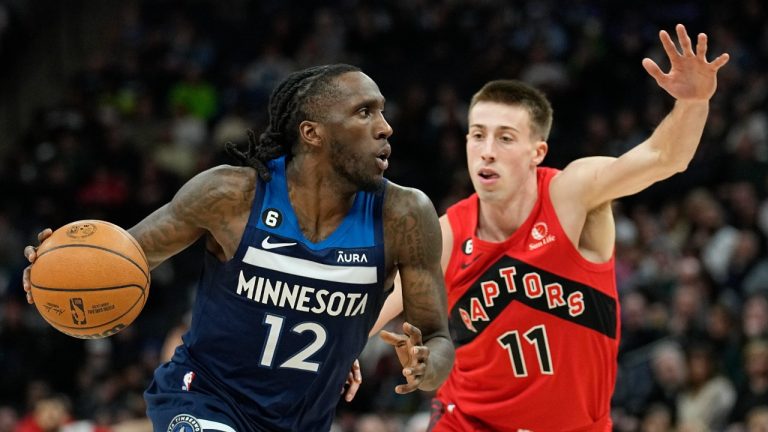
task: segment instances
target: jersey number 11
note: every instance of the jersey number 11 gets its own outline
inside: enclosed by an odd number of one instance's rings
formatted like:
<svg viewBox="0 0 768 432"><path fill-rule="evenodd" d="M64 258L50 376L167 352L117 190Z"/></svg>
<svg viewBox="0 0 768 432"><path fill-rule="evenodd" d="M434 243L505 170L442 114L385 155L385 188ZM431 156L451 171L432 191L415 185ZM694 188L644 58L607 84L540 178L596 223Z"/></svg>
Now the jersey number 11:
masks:
<svg viewBox="0 0 768 432"><path fill-rule="evenodd" d="M523 334L525 340L536 348L536 351L541 374L553 375L553 369L546 329L543 324L533 327ZM497 338L497 342L508 352L513 372L515 377L524 377L528 376L523 354L520 337L518 330L513 330L505 333Z"/></svg>

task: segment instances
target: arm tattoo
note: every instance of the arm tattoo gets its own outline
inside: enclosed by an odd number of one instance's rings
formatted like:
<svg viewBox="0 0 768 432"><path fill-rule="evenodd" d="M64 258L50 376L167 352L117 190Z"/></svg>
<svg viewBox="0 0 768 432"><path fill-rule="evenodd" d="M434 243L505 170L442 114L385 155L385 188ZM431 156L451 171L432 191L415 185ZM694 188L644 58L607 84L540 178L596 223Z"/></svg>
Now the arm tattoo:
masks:
<svg viewBox="0 0 768 432"><path fill-rule="evenodd" d="M419 387L423 390L435 390L447 377L453 364L454 348L448 332L446 293L440 263L442 248L442 239L439 222L433 206L427 197L421 192L393 185L389 190L385 213L387 237L391 237L391 241L402 282L402 292L405 317L407 321L421 330L423 343L428 347L430 352L424 379Z"/></svg>
<svg viewBox="0 0 768 432"><path fill-rule="evenodd" d="M391 246L397 253L396 260L403 283L403 302L406 319L421 329L426 339L428 334L434 332L440 333L446 327L447 313L444 284L440 267L440 257L442 250L442 239L438 220L434 209L428 198L420 192L395 186L388 191L390 215L388 219L387 233L391 238Z"/></svg>
<svg viewBox="0 0 768 432"><path fill-rule="evenodd" d="M248 189L244 184L242 172L226 168L215 168L200 174L187 182L170 202L154 212L129 231L138 240L145 252L153 268L162 262L192 244L206 232L210 232L224 248L237 243L241 235L232 216L237 216L244 206L249 206ZM253 188L251 185L250 192L252 197Z"/></svg>

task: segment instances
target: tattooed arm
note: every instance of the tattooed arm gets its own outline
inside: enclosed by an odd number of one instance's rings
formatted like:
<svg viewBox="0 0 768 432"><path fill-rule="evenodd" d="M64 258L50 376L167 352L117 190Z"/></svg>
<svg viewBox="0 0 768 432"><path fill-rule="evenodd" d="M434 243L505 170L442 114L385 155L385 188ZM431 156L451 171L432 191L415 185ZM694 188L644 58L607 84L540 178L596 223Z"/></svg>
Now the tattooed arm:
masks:
<svg viewBox="0 0 768 432"><path fill-rule="evenodd" d="M402 282L403 309L406 322L403 326L404 336L384 331L380 333L385 342L395 346L408 384L396 386L396 392L405 393L413 391L417 388L423 390L435 390L447 377L453 364L454 350L448 331L446 293L440 264L442 245L440 228L435 210L428 198L421 191L402 187L389 183L385 208L386 235L395 252L395 258Z"/></svg>
<svg viewBox="0 0 768 432"><path fill-rule="evenodd" d="M245 226L252 200L255 181L255 171L249 168L225 166L219 166L198 174L181 187L172 200L148 216L138 224L129 230L142 247L150 263L150 268L154 268L167 259L183 250L206 233L211 233L214 243L209 242L209 248L223 260L230 259L234 254Z"/></svg>

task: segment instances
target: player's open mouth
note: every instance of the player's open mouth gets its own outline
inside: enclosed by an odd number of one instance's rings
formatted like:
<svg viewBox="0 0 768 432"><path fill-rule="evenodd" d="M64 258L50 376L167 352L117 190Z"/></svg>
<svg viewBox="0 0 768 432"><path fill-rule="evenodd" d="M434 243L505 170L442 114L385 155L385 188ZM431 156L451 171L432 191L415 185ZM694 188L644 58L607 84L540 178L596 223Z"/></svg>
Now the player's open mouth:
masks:
<svg viewBox="0 0 768 432"><path fill-rule="evenodd" d="M498 178L499 176L494 170L486 168L485 168L478 170L478 176L484 179L488 180Z"/></svg>
<svg viewBox="0 0 768 432"><path fill-rule="evenodd" d="M379 166L381 170L386 170L389 164L388 159L391 153L391 148L387 145L377 156L377 161Z"/></svg>

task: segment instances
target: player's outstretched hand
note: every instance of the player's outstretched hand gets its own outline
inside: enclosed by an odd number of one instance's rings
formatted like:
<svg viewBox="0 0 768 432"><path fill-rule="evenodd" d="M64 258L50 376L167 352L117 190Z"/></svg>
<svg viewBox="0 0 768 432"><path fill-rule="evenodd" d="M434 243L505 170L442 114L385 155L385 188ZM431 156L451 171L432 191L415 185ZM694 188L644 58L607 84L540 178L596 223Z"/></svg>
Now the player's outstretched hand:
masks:
<svg viewBox="0 0 768 432"><path fill-rule="evenodd" d="M344 394L344 398L347 402L351 402L354 398L362 382L362 378L359 361L357 358L353 363L344 386L342 388L342 394Z"/></svg>
<svg viewBox="0 0 768 432"><path fill-rule="evenodd" d="M416 327L404 321L402 326L404 334L393 333L383 330L380 333L381 339L395 348L399 360L403 368L402 372L406 379L407 383L395 387L395 393L404 394L417 390L424 379L428 364L429 348L423 344L421 331Z"/></svg>
<svg viewBox="0 0 768 432"><path fill-rule="evenodd" d="M711 62L706 59L708 38L703 32L698 34L695 50L685 28L682 24L677 24L676 29L680 51L676 46L669 34L663 30L658 33L663 47L669 59L671 67L668 73L664 73L654 61L648 58L643 59L642 65L661 87L678 100L709 100L715 92L717 85L716 75L718 70L728 62L729 54L725 53L720 55Z"/></svg>
<svg viewBox="0 0 768 432"><path fill-rule="evenodd" d="M31 265L37 259L37 246L27 245L24 249L24 255L30 263L30 265L25 268L23 274L23 288L25 292L27 300L29 304L35 303L32 297L30 289L31 289L30 278ZM38 234L38 247L46 238L50 237L53 232L51 228L46 228Z"/></svg>

